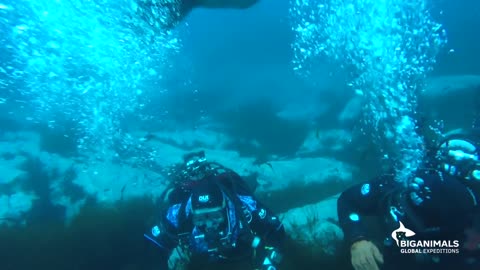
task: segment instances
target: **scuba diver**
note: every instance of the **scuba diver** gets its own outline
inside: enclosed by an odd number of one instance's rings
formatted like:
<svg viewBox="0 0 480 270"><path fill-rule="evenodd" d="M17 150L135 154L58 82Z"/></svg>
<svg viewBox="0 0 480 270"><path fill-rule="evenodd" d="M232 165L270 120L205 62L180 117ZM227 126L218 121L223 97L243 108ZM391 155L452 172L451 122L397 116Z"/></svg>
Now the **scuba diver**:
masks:
<svg viewBox="0 0 480 270"><path fill-rule="evenodd" d="M401 269L450 269L480 269L480 148L479 144L480 133L468 132L458 132L447 135L437 148L431 152L435 161L426 160L431 169L418 169L407 187L395 181L393 175L383 175L369 182L356 185L343 192L337 201L337 207L339 222L345 236L345 240L350 248L351 262L354 270ZM407 244L425 240L426 241L412 246ZM375 232L369 228L381 228ZM431 240L437 241L436 247Z"/></svg>
<svg viewBox="0 0 480 270"><path fill-rule="evenodd" d="M247 9L259 2L261 0L137 0L136 11L138 16L139 16L148 24L155 29L169 29L173 28L187 16L193 9L198 8L225 9L225 8L234 9Z"/></svg>
<svg viewBox="0 0 480 270"><path fill-rule="evenodd" d="M280 220L268 209L255 199L245 181L235 172L215 162L207 162L204 151L184 155L184 163L174 167L170 174L173 178L171 187L166 190L164 197L166 206L160 217L160 221L144 236L163 250L168 269L175 270L185 269L191 263L198 265L215 263L224 264L239 262L251 265L253 269L276 270L281 260L282 248L285 236L284 228Z"/></svg>

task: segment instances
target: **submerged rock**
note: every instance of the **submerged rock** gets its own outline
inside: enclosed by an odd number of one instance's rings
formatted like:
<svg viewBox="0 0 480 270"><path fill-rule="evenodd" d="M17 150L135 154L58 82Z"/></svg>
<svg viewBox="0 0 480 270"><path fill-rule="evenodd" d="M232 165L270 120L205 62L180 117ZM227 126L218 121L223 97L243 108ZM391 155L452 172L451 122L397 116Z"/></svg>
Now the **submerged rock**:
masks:
<svg viewBox="0 0 480 270"><path fill-rule="evenodd" d="M334 255L344 237L341 228L336 224L337 220L336 205L338 195L336 195L318 203L292 209L282 214L283 221L287 234L295 241L306 248L310 248L319 253L329 255Z"/></svg>
<svg viewBox="0 0 480 270"><path fill-rule="evenodd" d="M185 144L166 140L152 139L144 142L149 148L154 150L150 155L151 161L156 167L145 167L134 163L136 157L132 156L130 162L114 160L101 160L85 157L67 158L41 150L37 136L20 136L21 134L12 134L2 142L9 146L9 152L14 153L8 161L12 162L21 157L34 160L35 168L21 167L24 173L33 174L27 170L37 170L44 177L36 181L47 181L33 186L41 190L15 190L21 194L28 194L23 204L17 202L14 207L5 205L11 204L11 195L0 190L2 209L8 209L8 216L21 216L31 209L24 206L31 204L34 197L39 195L45 203L64 208L66 221L73 219L88 200L105 205L110 205L123 200L142 197L158 198L165 189L168 183L165 168L181 161L183 155L191 151L205 150L208 161L216 161L244 176L252 176L256 182L256 192L263 199L270 198L272 203L280 205L277 209L284 211L299 206L318 201L337 193L339 188L351 182L355 168L343 162L330 158L320 157L275 159L258 165L255 157L244 157L235 151L223 149L209 140L202 142L202 148L189 147L185 148ZM322 233L330 228L329 224L323 224L321 228ZM11 171L17 168L9 163L4 163ZM157 137L168 138L176 135L169 133ZM25 138L22 143L15 144L20 137ZM283 195L294 192L291 198L287 198ZM24 181L34 181L31 175ZM331 188L332 183L336 183L336 189ZM191 133L192 137L200 133ZM319 214L324 217L324 210ZM186 137L185 141L193 141ZM222 138L220 142L228 139Z"/></svg>
<svg viewBox="0 0 480 270"><path fill-rule="evenodd" d="M349 131L342 129L331 129L327 130L319 130L311 131L305 140L303 144L297 153L298 156L320 155L323 156L332 156L340 152L344 151L348 151L348 146L352 141L352 135Z"/></svg>
<svg viewBox="0 0 480 270"><path fill-rule="evenodd" d="M468 128L474 125L478 125L478 119L480 104L480 76L476 75L459 75L457 76L449 76L435 77L428 79L425 89L419 96L419 108L421 125L427 126L431 126L448 130L458 128Z"/></svg>
<svg viewBox="0 0 480 270"><path fill-rule="evenodd" d="M26 214L31 210L34 200L39 199L33 194L20 191L10 195L0 195L0 224L14 225L18 225L23 223L22 215Z"/></svg>
<svg viewBox="0 0 480 270"><path fill-rule="evenodd" d="M421 96L428 98L436 98L447 95L452 94L457 94L460 92L465 92L476 91L480 86L480 75L455 75L453 76L441 76L428 78L426 84L425 90L422 92Z"/></svg>
<svg viewBox="0 0 480 270"><path fill-rule="evenodd" d="M352 174L354 170L354 167L340 161L329 158L317 157L315 158L296 158L269 162L263 165L258 169L259 190L265 192L271 192L280 191L294 185L304 185L307 189L310 184L330 182L328 181L344 182L346 186L352 179Z"/></svg>

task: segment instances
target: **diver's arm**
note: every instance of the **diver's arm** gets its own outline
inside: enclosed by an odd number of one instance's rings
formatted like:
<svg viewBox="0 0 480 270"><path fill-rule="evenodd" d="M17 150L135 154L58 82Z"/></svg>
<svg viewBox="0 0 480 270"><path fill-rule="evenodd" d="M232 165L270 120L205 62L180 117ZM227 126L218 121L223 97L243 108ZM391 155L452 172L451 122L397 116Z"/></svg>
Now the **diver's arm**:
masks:
<svg viewBox="0 0 480 270"><path fill-rule="evenodd" d="M177 235L177 231L175 227L167 217L167 213L172 212L172 207L170 207L165 214L161 215L160 220L154 224L150 230L144 233L144 237L161 250L161 257L165 264L166 264L173 250L177 247L178 243Z"/></svg>
<svg viewBox="0 0 480 270"><path fill-rule="evenodd" d="M380 201L383 196L394 187L392 184L393 180L386 176L382 176L372 181L355 185L344 191L337 200L337 212L340 226L345 234L345 241L351 244L357 241L367 239L367 231L364 219L367 216L378 215Z"/></svg>
<svg viewBox="0 0 480 270"><path fill-rule="evenodd" d="M368 240L366 226L364 222L364 217L372 215L380 215L379 210L382 197L386 196L385 192L391 192L395 187L392 177L384 176L373 181L353 186L342 193L337 202L337 209L340 226L344 232L345 239L350 245L351 264L355 270L361 270L366 269L379 270L378 264L383 264L383 256L375 244Z"/></svg>
<svg viewBox="0 0 480 270"><path fill-rule="evenodd" d="M149 232L144 233L144 237L155 245L159 248L164 252L168 254L170 254L172 251L176 246L176 240L171 233L163 231L164 229L165 231L165 226L161 226L163 225L161 224L158 225L154 225Z"/></svg>
<svg viewBox="0 0 480 270"><path fill-rule="evenodd" d="M285 232L284 227L279 218L269 209L262 204L257 201L257 209L252 212L252 217L251 226L254 231L264 239L268 245L273 246L281 246L285 238Z"/></svg>
<svg viewBox="0 0 480 270"><path fill-rule="evenodd" d="M281 261L283 252L283 247L286 236L284 227L279 218L269 209L257 201L256 204L256 209L250 214L252 215L250 225L250 229L254 232L255 236L252 243L252 247L254 247L256 252L256 256L255 260L257 269L266 269L273 270L277 268Z"/></svg>
<svg viewBox="0 0 480 270"><path fill-rule="evenodd" d="M479 196L475 191L472 186L467 185L462 179L440 171L434 170L426 170L417 173L415 178L409 184L408 189L413 211L417 212L423 220L424 226L433 227L440 231L448 232L457 231L462 231L471 221L471 217L478 209Z"/></svg>

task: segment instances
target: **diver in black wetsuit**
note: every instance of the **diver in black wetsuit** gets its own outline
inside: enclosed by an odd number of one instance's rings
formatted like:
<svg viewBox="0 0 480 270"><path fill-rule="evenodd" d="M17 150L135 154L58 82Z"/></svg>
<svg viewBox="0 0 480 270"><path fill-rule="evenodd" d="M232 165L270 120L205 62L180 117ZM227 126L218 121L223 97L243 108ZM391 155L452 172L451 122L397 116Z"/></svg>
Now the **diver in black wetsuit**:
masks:
<svg viewBox="0 0 480 270"><path fill-rule="evenodd" d="M143 20L156 29L170 29L174 27L186 17L193 9L198 8L225 9L225 8L234 9L246 9L251 7L261 0L137 0L137 15L141 17Z"/></svg>
<svg viewBox="0 0 480 270"><path fill-rule="evenodd" d="M356 185L343 192L338 200L338 213L339 221L345 235L345 241L349 244L352 265L355 270L396 269L433 269L438 270L463 269L476 270L480 269L480 151L478 144L478 137L470 134L454 134L446 138L435 153L436 162L432 169L419 169L406 188L394 180L394 175L384 175L369 182ZM376 217L382 231L376 233L368 230L368 223L373 221L371 216ZM422 243L418 244L418 240L427 240L423 245L427 250L422 249ZM414 243L416 247L406 248L406 243ZM428 240L442 241L435 244ZM435 248L427 248L428 244ZM379 225L375 222L370 225Z"/></svg>
<svg viewBox="0 0 480 270"><path fill-rule="evenodd" d="M165 252L168 264L168 268L178 270L185 269L190 262L204 264L217 263L226 263L236 261L248 262L252 269L276 270L280 262L283 242L285 237L285 231L280 221L274 214L255 199L244 181L239 175L217 163L207 162L203 152L188 154L182 167L175 169L176 178L172 187L166 195L168 204L160 220L145 237L157 245Z"/></svg>

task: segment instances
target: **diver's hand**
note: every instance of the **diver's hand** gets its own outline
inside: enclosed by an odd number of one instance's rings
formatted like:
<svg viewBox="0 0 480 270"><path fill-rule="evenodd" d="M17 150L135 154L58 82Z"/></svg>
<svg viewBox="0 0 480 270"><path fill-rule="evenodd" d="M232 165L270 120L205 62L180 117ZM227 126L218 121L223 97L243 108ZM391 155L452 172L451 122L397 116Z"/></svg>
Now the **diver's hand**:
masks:
<svg viewBox="0 0 480 270"><path fill-rule="evenodd" d="M351 247L351 259L352 265L355 270L379 270L378 263L383 264L383 256L378 249L372 242L364 240L359 241L354 243Z"/></svg>
<svg viewBox="0 0 480 270"><path fill-rule="evenodd" d="M168 260L168 269L171 270L186 270L189 262L190 258L187 253L182 250L183 249L176 247L172 252Z"/></svg>

